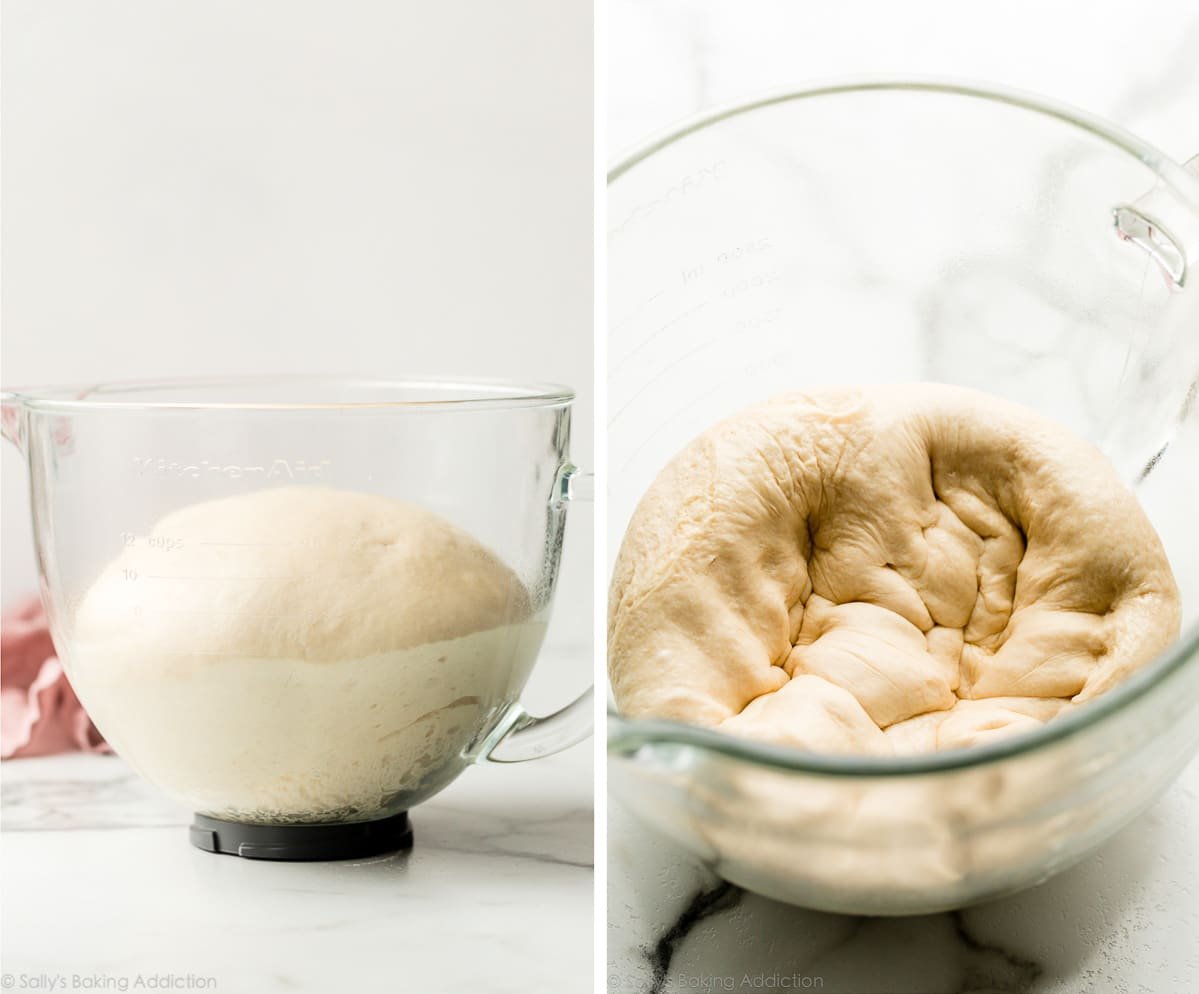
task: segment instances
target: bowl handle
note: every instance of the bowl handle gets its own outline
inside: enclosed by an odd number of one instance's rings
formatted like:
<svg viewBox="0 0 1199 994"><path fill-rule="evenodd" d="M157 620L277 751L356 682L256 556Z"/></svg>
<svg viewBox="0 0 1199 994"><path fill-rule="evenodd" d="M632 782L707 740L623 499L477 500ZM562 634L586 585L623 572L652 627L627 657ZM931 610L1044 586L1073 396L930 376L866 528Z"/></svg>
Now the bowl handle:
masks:
<svg viewBox="0 0 1199 994"><path fill-rule="evenodd" d="M545 716L532 716L518 703L512 707L484 742L479 754L481 759L502 763L521 762L557 753L589 737L594 728L593 686L589 686L584 693L561 709ZM594 476L567 463L559 473L555 483L554 501L564 506L593 500Z"/></svg>
<svg viewBox="0 0 1199 994"><path fill-rule="evenodd" d="M1153 259L1172 289L1180 290L1185 287L1188 276L1199 261L1199 216L1178 202L1171 192L1160 186L1130 203L1119 204L1113 210L1113 221L1116 233L1123 240L1137 245ZM1199 154L1183 164L1183 169L1199 177Z"/></svg>

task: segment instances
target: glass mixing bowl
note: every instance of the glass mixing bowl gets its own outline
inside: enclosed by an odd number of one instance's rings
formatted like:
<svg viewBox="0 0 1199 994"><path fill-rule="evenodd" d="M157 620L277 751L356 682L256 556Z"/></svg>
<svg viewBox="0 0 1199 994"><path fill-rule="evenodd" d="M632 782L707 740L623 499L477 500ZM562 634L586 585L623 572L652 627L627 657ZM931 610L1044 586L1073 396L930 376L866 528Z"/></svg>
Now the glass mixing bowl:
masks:
<svg viewBox="0 0 1199 994"><path fill-rule="evenodd" d="M649 142L619 162L609 173L609 548L614 556L634 507L659 470L687 441L724 416L771 395L834 383L939 381L977 388L1034 407L1099 445L1136 492L1164 542L1183 596L1183 635L1172 647L1106 696L1034 731L986 746L907 758L831 757L766 745L672 722L609 717L610 785L635 816L679 842L727 880L780 900L832 911L874 914L922 913L962 906L1036 883L1078 860L1150 804L1199 746L1199 547L1192 530L1199 494L1199 183L1199 159L1184 167L1113 124L1048 100L988 86L925 80L866 80L794 90L706 114Z"/></svg>
<svg viewBox="0 0 1199 994"><path fill-rule="evenodd" d="M356 856L406 845L411 839L406 810L436 793L476 760L519 761L558 751L590 733L590 692L553 716L534 719L518 703L545 631L558 572L567 505L590 485L568 461L572 391L556 386L460 381L380 381L301 377L104 385L9 392L3 398L4 434L27 458L41 591L56 646L73 687L105 738L141 774L198 813L191 839L202 848L262 858L301 859Z"/></svg>

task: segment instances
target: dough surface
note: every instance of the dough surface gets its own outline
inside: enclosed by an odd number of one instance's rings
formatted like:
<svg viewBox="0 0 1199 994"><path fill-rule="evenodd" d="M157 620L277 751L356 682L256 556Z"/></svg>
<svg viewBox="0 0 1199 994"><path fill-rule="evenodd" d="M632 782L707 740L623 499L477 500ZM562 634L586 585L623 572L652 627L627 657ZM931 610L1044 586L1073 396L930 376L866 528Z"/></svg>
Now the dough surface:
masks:
<svg viewBox="0 0 1199 994"><path fill-rule="evenodd" d="M528 590L513 571L473 537L424 508L379 496L321 488L274 488L187 506L161 518L147 535L125 536L126 545L92 585L75 614L66 667L80 698L115 749L149 778L205 814L263 822L368 818L439 789L461 770L461 751L521 690L541 641L545 620L533 616Z"/></svg>
<svg viewBox="0 0 1199 994"><path fill-rule="evenodd" d="M1138 503L1100 452L1059 425L1025 408L978 392L936 383L789 394L748 409L711 428L676 455L646 492L626 532L611 582L608 665L618 706L627 715L665 717L813 751L889 755L968 746L1038 725L1112 687L1170 643L1179 634L1179 596L1162 545Z"/></svg>

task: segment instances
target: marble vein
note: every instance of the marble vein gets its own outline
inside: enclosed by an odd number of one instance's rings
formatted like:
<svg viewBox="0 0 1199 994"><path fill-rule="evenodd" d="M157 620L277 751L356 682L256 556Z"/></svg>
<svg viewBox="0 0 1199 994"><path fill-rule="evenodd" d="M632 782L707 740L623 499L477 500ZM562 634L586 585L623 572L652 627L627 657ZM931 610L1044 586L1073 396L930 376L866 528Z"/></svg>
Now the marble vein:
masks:
<svg viewBox="0 0 1199 994"><path fill-rule="evenodd" d="M967 925L964 911L958 910L946 916L953 926L954 934L967 956L962 985L955 994L1009 994L1020 994L1032 990L1044 972L1043 966L1034 960L1012 951L999 944L985 941L975 935Z"/></svg>
<svg viewBox="0 0 1199 994"><path fill-rule="evenodd" d="M645 953L653 972L652 982L647 994L662 994L666 989L670 967L676 951L699 923L712 916L734 908L741 898L743 891L725 881L712 888L699 891L692 899L677 918Z"/></svg>

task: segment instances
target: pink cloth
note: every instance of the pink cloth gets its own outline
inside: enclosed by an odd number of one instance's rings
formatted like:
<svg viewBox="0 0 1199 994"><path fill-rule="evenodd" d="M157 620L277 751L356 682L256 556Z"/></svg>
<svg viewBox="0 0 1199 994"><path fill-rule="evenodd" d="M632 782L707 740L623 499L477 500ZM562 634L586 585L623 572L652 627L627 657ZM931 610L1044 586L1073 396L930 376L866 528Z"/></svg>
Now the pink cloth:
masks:
<svg viewBox="0 0 1199 994"><path fill-rule="evenodd" d="M0 627L0 759L47 755L71 751L111 752L87 715L67 680L56 654L40 599L34 596L4 610Z"/></svg>

